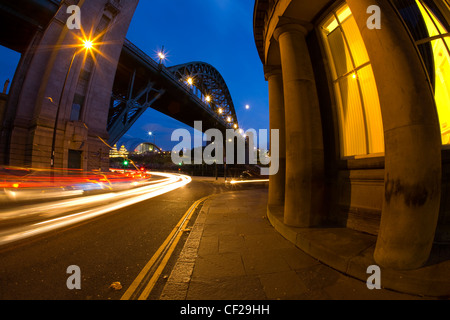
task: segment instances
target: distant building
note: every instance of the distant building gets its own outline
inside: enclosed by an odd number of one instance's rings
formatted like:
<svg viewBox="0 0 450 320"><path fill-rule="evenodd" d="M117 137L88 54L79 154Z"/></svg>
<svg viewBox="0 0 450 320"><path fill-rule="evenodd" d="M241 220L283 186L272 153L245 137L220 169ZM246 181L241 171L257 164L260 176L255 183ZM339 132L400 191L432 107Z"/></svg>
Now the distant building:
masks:
<svg viewBox="0 0 450 320"><path fill-rule="evenodd" d="M269 217L280 211L283 225L299 228L311 228L319 226L341 227L376 236L377 241L373 256L377 264L393 270L407 270L420 268L427 262L434 242L450 243L450 197L448 197L450 164L450 12L448 0L353 0L341 1L317 0L256 0L254 18L255 39L269 85L270 116L272 129L281 129L280 174L271 177L269 195Z"/></svg>
<svg viewBox="0 0 450 320"><path fill-rule="evenodd" d="M129 155L143 155L148 154L161 153L162 149L155 145L154 143L148 142L142 139L127 139L120 141L120 143L126 151L127 151Z"/></svg>
<svg viewBox="0 0 450 320"><path fill-rule="evenodd" d="M129 152L128 151L123 144L119 150L117 149L117 145L115 145L113 149L110 152L110 158L126 158L129 156Z"/></svg>

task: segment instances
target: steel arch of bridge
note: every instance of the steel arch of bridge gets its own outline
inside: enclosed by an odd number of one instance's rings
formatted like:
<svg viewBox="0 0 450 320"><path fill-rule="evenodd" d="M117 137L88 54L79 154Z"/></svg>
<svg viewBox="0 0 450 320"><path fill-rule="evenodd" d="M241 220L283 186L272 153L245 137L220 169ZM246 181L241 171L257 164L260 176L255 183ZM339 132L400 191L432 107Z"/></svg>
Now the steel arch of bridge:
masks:
<svg viewBox="0 0 450 320"><path fill-rule="evenodd" d="M218 70L210 64L202 62L191 62L185 64L169 67L168 70L172 72L179 81L193 90L193 93L201 99L216 113L221 115L226 123L237 124L237 118L232 98L227 85L224 79ZM193 81L192 85L187 82L190 77ZM210 102L206 101L206 97L210 97ZM220 109L222 112L218 113Z"/></svg>
<svg viewBox="0 0 450 320"><path fill-rule="evenodd" d="M224 79L217 69L208 63L200 62L195 62L169 67L159 64L126 39L115 83L112 94L107 128L109 135L108 143L113 146L133 125L142 114L149 108L153 108L177 120L193 126L195 120L203 120L205 130L212 128L217 128L221 130L238 127L238 121L231 95ZM196 105L194 113L189 113L189 108L182 108L174 113L170 106L187 103L192 107ZM194 81L193 85L189 85L186 80L191 77ZM129 85L125 79L130 78ZM207 95L212 99L207 101Z"/></svg>

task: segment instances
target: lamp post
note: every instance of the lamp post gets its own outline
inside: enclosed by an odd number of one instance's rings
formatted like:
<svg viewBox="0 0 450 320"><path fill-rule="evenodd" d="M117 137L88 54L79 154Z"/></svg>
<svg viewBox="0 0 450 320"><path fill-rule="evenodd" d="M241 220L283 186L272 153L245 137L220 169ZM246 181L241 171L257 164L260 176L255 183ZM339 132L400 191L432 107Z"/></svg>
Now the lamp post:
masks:
<svg viewBox="0 0 450 320"><path fill-rule="evenodd" d="M161 51L158 52L158 56L160 60L159 61L158 67L159 71L163 71L162 70L164 64L163 63L167 57L164 51L164 47L163 45Z"/></svg>
<svg viewBox="0 0 450 320"><path fill-rule="evenodd" d="M67 72L65 78L58 102L54 126L52 142L51 159L51 165L52 173L55 166L55 157L56 141L57 127L58 125L61 106L63 95L65 91L68 79L76 57L80 52L84 50L88 51L94 48L94 44L92 40L85 39L81 45L82 46L82 50L77 50L73 55Z"/></svg>
<svg viewBox="0 0 450 320"><path fill-rule="evenodd" d="M156 148L156 134L155 136L154 132L149 132L149 136L153 137L153 143Z"/></svg>

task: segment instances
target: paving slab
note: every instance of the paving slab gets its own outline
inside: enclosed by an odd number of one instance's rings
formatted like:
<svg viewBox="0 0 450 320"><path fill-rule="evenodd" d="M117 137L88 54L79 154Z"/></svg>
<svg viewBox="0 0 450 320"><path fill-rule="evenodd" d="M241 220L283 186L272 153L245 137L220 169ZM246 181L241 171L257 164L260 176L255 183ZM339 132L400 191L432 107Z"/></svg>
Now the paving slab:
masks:
<svg viewBox="0 0 450 320"><path fill-rule="evenodd" d="M364 235L356 240L354 231L347 229L290 230L287 236L277 230L267 216L267 189L256 189L254 190L230 192L216 196L206 201L161 295L162 300L355 300L409 300L424 299L418 295L406 294L385 289L377 290L368 290L366 283L342 272L339 268L346 270L356 268L372 245L374 236ZM298 246L299 242L311 249L310 254ZM332 264L324 264L321 258L324 255Z"/></svg>

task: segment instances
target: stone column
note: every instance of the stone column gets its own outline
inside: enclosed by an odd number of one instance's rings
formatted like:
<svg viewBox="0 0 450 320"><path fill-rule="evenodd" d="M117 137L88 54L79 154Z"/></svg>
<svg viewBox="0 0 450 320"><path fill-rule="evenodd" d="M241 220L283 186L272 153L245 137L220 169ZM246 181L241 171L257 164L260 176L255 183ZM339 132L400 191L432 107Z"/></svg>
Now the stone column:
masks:
<svg viewBox="0 0 450 320"><path fill-rule="evenodd" d="M265 66L265 76L269 86L269 100L270 122L271 130L279 130L279 172L275 175L269 177L269 193L268 206L283 206L285 199L285 188L286 152L285 129L285 110L284 103L283 80L281 69L281 67ZM271 145L276 142L271 141Z"/></svg>
<svg viewBox="0 0 450 320"><path fill-rule="evenodd" d="M322 214L324 213L322 209L324 190L324 163L322 129L318 99L312 66L305 37L308 32L307 28L299 24L289 21L285 24L284 20L282 25L277 28L274 33L275 39L279 41L281 58L284 88L286 135L286 175L284 223L290 226L299 227L310 227L320 224Z"/></svg>
<svg viewBox="0 0 450 320"><path fill-rule="evenodd" d="M385 193L380 230L374 256L377 263L384 267L396 269L413 269L423 266L428 260L433 242L438 219L440 203L442 165L441 160L441 139L434 97L428 83L426 74L414 45L398 15L388 0L347 0L360 29L371 61L379 92L385 135L386 154L385 177ZM367 8L371 5L378 5L382 12L381 30L371 30L367 28Z"/></svg>

